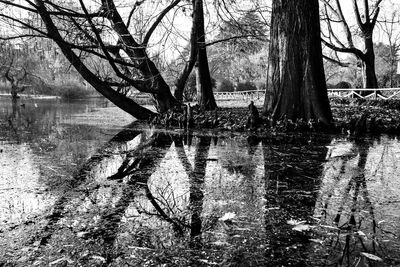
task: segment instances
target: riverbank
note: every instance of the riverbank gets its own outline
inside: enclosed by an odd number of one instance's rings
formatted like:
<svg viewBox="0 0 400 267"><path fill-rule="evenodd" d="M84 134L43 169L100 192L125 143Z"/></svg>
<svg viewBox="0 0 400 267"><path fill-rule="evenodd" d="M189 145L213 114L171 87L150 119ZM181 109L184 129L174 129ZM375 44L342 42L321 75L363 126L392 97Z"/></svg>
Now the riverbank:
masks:
<svg viewBox="0 0 400 267"><path fill-rule="evenodd" d="M262 135L266 133L277 132L321 132L332 131L332 129L326 129L323 124L315 121L306 121L300 120L296 121L286 120L278 121L276 125L272 127L269 116L262 116L262 102L258 100L255 104L259 114L260 119L256 125L250 125L250 119L251 115L247 106L250 103L245 103L237 101L226 102L218 103L219 107L218 111L201 111L196 105L192 107L194 129L215 129L225 131L245 132L250 130L254 133ZM396 134L400 133L400 100L396 99L392 100L375 100L353 99L335 98L331 100L331 108L334 120L334 127L333 131L346 134ZM167 113L154 120L154 124L166 125L172 127L182 127L182 115L178 113Z"/></svg>
<svg viewBox="0 0 400 267"><path fill-rule="evenodd" d="M61 97L59 96L41 95L25 94L18 94L19 98L22 99L38 99L42 100L51 99L61 99ZM0 93L0 98L11 98L11 95L8 93Z"/></svg>

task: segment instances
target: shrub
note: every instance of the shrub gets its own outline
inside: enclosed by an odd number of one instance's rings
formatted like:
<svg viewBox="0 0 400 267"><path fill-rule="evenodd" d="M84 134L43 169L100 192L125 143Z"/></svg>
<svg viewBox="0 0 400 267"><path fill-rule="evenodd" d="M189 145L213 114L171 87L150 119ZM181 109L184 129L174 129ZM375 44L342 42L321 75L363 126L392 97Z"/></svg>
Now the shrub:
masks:
<svg viewBox="0 0 400 267"><path fill-rule="evenodd" d="M255 84L249 81L245 81L247 82L241 82L237 84L236 92L237 91L252 91L257 90L257 88Z"/></svg>
<svg viewBox="0 0 400 267"><path fill-rule="evenodd" d="M88 90L83 86L79 84L71 83L68 84L54 85L51 86L53 90L54 94L59 96L63 99L70 100L81 99L86 98L89 94L90 96L90 91Z"/></svg>
<svg viewBox="0 0 400 267"><path fill-rule="evenodd" d="M193 101L196 97L197 92L196 85L196 77L194 73L191 73L186 83L185 88L183 92L183 97L184 101Z"/></svg>
<svg viewBox="0 0 400 267"><path fill-rule="evenodd" d="M337 88L336 85L335 85L331 83L327 83L327 88L330 89L336 89Z"/></svg>
<svg viewBox="0 0 400 267"><path fill-rule="evenodd" d="M234 85L230 80L226 79L222 79L217 85L216 88L216 92L233 92L234 90Z"/></svg>
<svg viewBox="0 0 400 267"><path fill-rule="evenodd" d="M192 72L188 79L186 84L185 89L183 93L183 97L185 101L192 101L196 100L197 96L197 93L196 74ZM215 79L211 77L211 84L212 88L215 88L216 84L216 80Z"/></svg>
<svg viewBox="0 0 400 267"><path fill-rule="evenodd" d="M344 81L340 81L340 82L336 84L336 88L341 89L345 89L352 88L352 85L348 82Z"/></svg>

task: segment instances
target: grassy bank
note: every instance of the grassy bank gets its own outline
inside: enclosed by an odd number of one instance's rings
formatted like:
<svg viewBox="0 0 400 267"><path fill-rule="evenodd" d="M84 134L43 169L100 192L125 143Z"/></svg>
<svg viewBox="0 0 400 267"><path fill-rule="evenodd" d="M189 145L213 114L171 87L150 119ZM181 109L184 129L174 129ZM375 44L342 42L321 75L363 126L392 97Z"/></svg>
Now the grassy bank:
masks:
<svg viewBox="0 0 400 267"><path fill-rule="evenodd" d="M38 96L36 95L45 96L54 96L66 100L84 99L96 93L93 89L87 89L83 84L76 82L70 82L61 84L59 83L49 84L33 85L18 95L23 96ZM11 95L10 91L11 91L9 84L1 83L0 86L0 94L5 95L3 96Z"/></svg>

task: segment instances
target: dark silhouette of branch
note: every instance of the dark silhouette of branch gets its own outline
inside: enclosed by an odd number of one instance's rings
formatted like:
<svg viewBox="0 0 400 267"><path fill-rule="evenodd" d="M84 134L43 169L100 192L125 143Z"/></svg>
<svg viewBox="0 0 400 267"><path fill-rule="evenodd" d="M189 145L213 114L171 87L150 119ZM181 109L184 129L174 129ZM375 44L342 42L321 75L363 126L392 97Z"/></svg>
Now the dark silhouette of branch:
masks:
<svg viewBox="0 0 400 267"><path fill-rule="evenodd" d="M121 72L115 64L114 60L111 56L102 39L91 18L90 17L85 5L82 0L79 0L79 1L81 5L82 9L87 17L86 18L91 27L92 31L95 34L97 42L98 42L106 58L115 72L117 76L126 81L139 90L143 92L155 93L154 92L153 90L148 90L151 88L146 87L145 83L137 80L134 80L128 77Z"/></svg>
<svg viewBox="0 0 400 267"><path fill-rule="evenodd" d="M342 67L347 67L351 66L351 63L346 62L342 62L340 61L327 56L323 55L323 58Z"/></svg>
<svg viewBox="0 0 400 267"><path fill-rule="evenodd" d="M182 0L176 0L173 2L166 8L162 11L156 20L152 25L146 34L143 40L142 45L146 47L147 46L151 36L159 24L168 12L176 6Z"/></svg>
<svg viewBox="0 0 400 267"><path fill-rule="evenodd" d="M262 35L260 36L251 34L247 34L247 35L234 36L225 38L224 39L220 39L215 41L204 44L205 47L209 46L214 45L218 43L225 42L232 40L239 39L249 38L253 38L267 42L269 42L271 41L267 38L259 38L261 37L265 37Z"/></svg>
<svg viewBox="0 0 400 267"><path fill-rule="evenodd" d="M142 1L136 1L131 10L128 17L127 23L126 24L128 28L130 25L131 20L134 12L135 12L136 8L140 6L145 0L140 0Z"/></svg>
<svg viewBox="0 0 400 267"><path fill-rule="evenodd" d="M335 51L345 53L350 53L356 55L358 58L363 59L364 57L364 53L360 50L356 48L348 48L338 47L330 43L323 39L321 39L323 44L329 48Z"/></svg>

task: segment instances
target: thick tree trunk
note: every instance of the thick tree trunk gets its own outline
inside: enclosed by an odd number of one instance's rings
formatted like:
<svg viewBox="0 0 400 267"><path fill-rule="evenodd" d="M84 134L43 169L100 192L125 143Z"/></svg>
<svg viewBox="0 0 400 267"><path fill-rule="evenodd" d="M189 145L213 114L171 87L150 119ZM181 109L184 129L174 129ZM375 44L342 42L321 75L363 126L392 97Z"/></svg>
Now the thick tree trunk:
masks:
<svg viewBox="0 0 400 267"><path fill-rule="evenodd" d="M285 118L293 120L299 119L320 121L327 126L330 127L333 121L329 103L322 59L322 52L320 38L320 32L318 0L274 0L273 5L273 12L271 33L270 66L272 77L270 88L267 88L264 110L265 113L272 113L273 122Z"/></svg>
<svg viewBox="0 0 400 267"><path fill-rule="evenodd" d="M216 102L213 93L212 89L212 85L208 62L207 53L205 43L204 19L203 6L203 0L193 0L194 10L194 14L193 14L196 27L198 48L198 53L197 57L198 69L200 84L200 93L201 91L200 99L197 100L201 108L207 110L213 110L217 108Z"/></svg>

